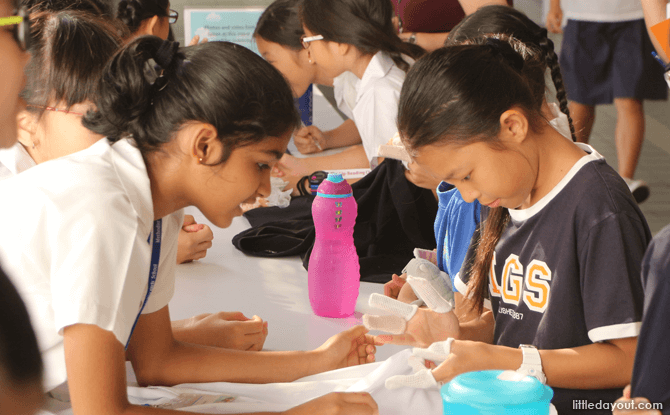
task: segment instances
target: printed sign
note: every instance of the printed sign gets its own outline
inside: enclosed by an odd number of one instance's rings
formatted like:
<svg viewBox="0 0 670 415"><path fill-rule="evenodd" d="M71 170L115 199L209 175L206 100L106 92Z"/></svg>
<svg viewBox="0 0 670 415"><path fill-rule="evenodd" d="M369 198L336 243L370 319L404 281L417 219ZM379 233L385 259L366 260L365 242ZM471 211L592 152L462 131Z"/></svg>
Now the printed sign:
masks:
<svg viewBox="0 0 670 415"><path fill-rule="evenodd" d="M188 45L193 37L197 35L202 39L206 38L210 41L227 41L241 45L257 53L256 45L252 38L256 25L264 9L255 7L253 8L209 8L205 9L187 8L184 10L185 18L184 22L185 45Z"/></svg>

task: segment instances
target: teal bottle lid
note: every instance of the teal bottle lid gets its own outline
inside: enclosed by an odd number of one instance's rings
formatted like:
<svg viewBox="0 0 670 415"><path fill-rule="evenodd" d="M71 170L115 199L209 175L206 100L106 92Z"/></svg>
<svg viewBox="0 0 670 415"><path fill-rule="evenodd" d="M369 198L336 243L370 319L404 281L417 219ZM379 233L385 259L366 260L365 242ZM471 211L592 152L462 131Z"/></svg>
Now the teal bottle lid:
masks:
<svg viewBox="0 0 670 415"><path fill-rule="evenodd" d="M480 411L495 407L500 408L510 408L537 404L546 408L547 414L549 409L549 403L554 394L551 388L543 384L535 378L511 371L489 370L485 371L469 372L458 376L441 388L441 393L447 414L447 405L466 406L476 408Z"/></svg>
<svg viewBox="0 0 670 415"><path fill-rule="evenodd" d="M328 173L327 180L333 183L340 183L344 180L341 173Z"/></svg>

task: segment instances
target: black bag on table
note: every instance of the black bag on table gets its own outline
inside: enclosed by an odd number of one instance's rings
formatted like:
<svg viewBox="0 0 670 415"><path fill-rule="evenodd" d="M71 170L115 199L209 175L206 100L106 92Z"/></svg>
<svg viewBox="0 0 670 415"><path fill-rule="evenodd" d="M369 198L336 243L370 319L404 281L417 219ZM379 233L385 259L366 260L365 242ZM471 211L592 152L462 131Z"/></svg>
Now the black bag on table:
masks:
<svg viewBox="0 0 670 415"><path fill-rule="evenodd" d="M359 257L361 281L384 283L390 280L393 273L398 274L413 257L414 248L432 249L436 247L433 227L438 205L431 190L418 187L406 179L402 163L388 158L369 174L351 186L358 205L358 210L354 232L354 243ZM243 214L253 227L233 237L233 244L240 250L248 255L262 257L276 257L300 255L307 270L315 235L311 212L311 206L314 196L301 196L293 199L287 208L268 207L251 210Z"/></svg>

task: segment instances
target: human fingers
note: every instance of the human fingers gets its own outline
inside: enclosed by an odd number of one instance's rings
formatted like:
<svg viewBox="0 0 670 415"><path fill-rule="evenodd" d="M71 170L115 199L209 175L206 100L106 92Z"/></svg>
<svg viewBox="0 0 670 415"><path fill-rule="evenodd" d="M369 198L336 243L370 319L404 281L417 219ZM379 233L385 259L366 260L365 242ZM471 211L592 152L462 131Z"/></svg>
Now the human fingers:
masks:
<svg viewBox="0 0 670 415"><path fill-rule="evenodd" d="M184 215L184 219L182 227L183 227L197 223L192 215L186 214Z"/></svg>
<svg viewBox="0 0 670 415"><path fill-rule="evenodd" d="M378 406L376 402L369 393L365 392L356 392L352 393L342 393L342 397L344 401L351 404L368 406L374 410L373 414L374 413L378 413Z"/></svg>
<svg viewBox="0 0 670 415"><path fill-rule="evenodd" d="M379 330L395 334L401 334L405 332L407 322L415 315L418 308L416 305L406 304L385 296L375 293L370 296L369 303L370 307L384 311L391 315L383 315L379 316L366 314L363 317L363 322L366 327L373 330Z"/></svg>
<svg viewBox="0 0 670 415"><path fill-rule="evenodd" d="M182 230L186 232L197 232L203 229L207 225L201 224L189 224L191 225L186 225L182 227Z"/></svg>
<svg viewBox="0 0 670 415"><path fill-rule="evenodd" d="M416 341L412 335L408 334L392 335L388 334L386 335L379 335L375 336L375 340L376 344L381 345L387 344L400 345L407 345L412 346L416 345Z"/></svg>
<svg viewBox="0 0 670 415"><path fill-rule="evenodd" d="M630 399L631 393L631 386L630 384L626 386L623 391L623 398L626 399Z"/></svg>
<svg viewBox="0 0 670 415"><path fill-rule="evenodd" d="M392 276L392 280L384 284L384 295L392 298L397 299L400 288L405 284L405 280L401 279L398 275L394 274Z"/></svg>
<svg viewBox="0 0 670 415"><path fill-rule="evenodd" d="M246 321L251 320L247 317L241 312L235 311L237 312L226 312L222 311L217 313L216 312L216 317L222 320L231 321Z"/></svg>
<svg viewBox="0 0 670 415"><path fill-rule="evenodd" d="M189 43L188 47L189 46L193 46L198 44L200 38L199 35L197 35L193 37Z"/></svg>
<svg viewBox="0 0 670 415"><path fill-rule="evenodd" d="M200 42L200 44L203 44L208 42L208 38L203 38Z"/></svg>
<svg viewBox="0 0 670 415"><path fill-rule="evenodd" d="M197 235L199 239L200 242L211 241L212 241L214 237L213 232L209 226L207 225L201 224L202 228L197 231Z"/></svg>

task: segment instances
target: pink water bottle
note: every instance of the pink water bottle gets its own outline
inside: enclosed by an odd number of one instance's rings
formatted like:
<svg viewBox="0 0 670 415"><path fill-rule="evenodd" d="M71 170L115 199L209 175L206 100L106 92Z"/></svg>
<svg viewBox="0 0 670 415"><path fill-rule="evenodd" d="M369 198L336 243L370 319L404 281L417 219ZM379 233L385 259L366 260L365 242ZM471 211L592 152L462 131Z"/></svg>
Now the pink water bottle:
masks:
<svg viewBox="0 0 670 415"><path fill-rule="evenodd" d="M360 275L358 256L355 249L353 237L354 226L357 213L357 204L352 194L352 188L340 174L328 174L327 178L319 185L312 207L312 212L316 236L308 267L308 286L310 303L315 314L325 317L347 317L354 313L357 298L359 293Z"/></svg>

